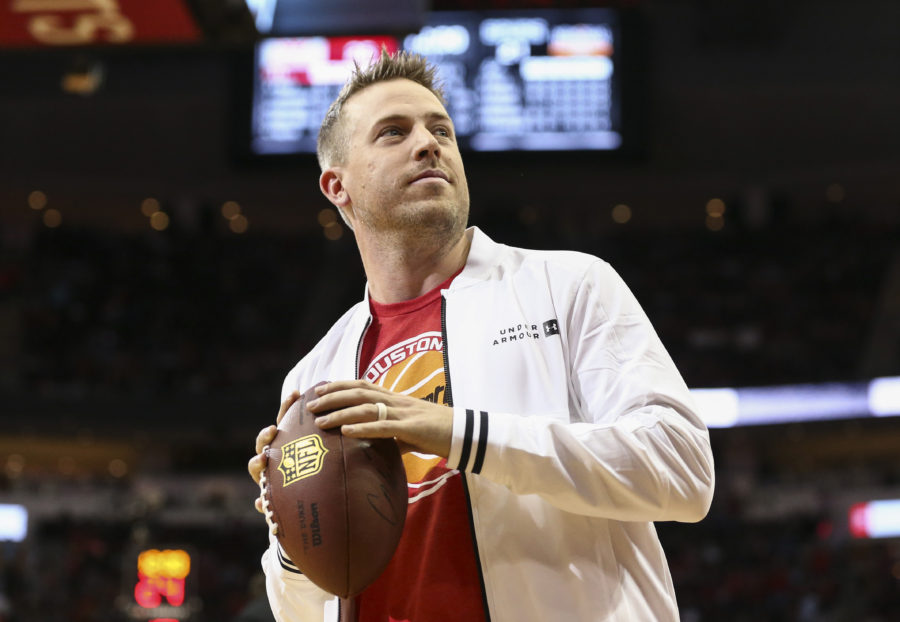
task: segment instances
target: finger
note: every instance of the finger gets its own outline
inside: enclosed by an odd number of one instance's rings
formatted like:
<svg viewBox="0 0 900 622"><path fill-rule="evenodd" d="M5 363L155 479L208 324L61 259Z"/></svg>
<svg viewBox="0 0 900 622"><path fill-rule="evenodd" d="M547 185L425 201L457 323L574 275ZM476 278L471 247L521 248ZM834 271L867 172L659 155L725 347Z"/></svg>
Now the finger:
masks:
<svg viewBox="0 0 900 622"><path fill-rule="evenodd" d="M340 409L318 417L315 422L317 426L323 429L329 429L344 425L379 421L378 418L379 409L377 404L371 403L366 403L346 408Z"/></svg>
<svg viewBox="0 0 900 622"><path fill-rule="evenodd" d="M314 387L314 391L319 396L338 391L355 388L373 387L376 386L366 381L355 379L357 380L345 380L320 383Z"/></svg>
<svg viewBox="0 0 900 622"><path fill-rule="evenodd" d="M342 426L341 431L343 435L353 437L376 438L399 438L399 435L404 435L405 430L400 421L369 421L360 423L349 423Z"/></svg>
<svg viewBox="0 0 900 622"><path fill-rule="evenodd" d="M262 505L262 499L258 496L255 500L254 505L256 510L260 513L264 513L264 511Z"/></svg>
<svg viewBox="0 0 900 622"><path fill-rule="evenodd" d="M277 433L277 429L275 425L271 425L261 430L257 436L255 444L255 450L257 454L261 453L265 446L271 444Z"/></svg>
<svg viewBox="0 0 900 622"><path fill-rule="evenodd" d="M262 473L265 469L267 460L265 454L257 454L248 461L248 471L252 479L258 484Z"/></svg>
<svg viewBox="0 0 900 622"><path fill-rule="evenodd" d="M283 418L290 407L295 401L301 397L301 393L297 391L293 391L281 404L276 420L276 423L280 423Z"/></svg>
<svg viewBox="0 0 900 622"><path fill-rule="evenodd" d="M341 434L345 436L356 438L377 439L391 439L398 443L399 447L407 447L406 451L420 451L421 447L402 440L396 435L403 434L403 423L397 421L389 422L385 421L381 422L376 421L356 424L346 425L341 428Z"/></svg>
<svg viewBox="0 0 900 622"><path fill-rule="evenodd" d="M345 436L357 438L393 438L414 447L416 451L447 457L449 453L452 427L452 410L425 417L416 417L408 419L397 419L350 424L342 426L341 433Z"/></svg>
<svg viewBox="0 0 900 622"><path fill-rule="evenodd" d="M356 394L367 394L390 395L394 393L383 387L364 380L343 380L324 383L315 386L314 391L318 397L346 391L356 391Z"/></svg>
<svg viewBox="0 0 900 622"><path fill-rule="evenodd" d="M396 395L385 389L370 385L363 387L349 387L327 393L308 403L307 408L314 414L337 410L365 404L370 404L382 402L390 406L392 399L396 399Z"/></svg>

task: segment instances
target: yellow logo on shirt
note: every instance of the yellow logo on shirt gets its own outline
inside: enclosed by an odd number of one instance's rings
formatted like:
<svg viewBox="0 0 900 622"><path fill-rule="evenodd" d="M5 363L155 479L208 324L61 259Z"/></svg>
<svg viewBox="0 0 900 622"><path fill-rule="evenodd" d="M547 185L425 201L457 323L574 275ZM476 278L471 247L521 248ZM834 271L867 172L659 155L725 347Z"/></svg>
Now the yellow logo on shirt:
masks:
<svg viewBox="0 0 900 622"><path fill-rule="evenodd" d="M284 487L303 479L318 474L322 468L325 454L329 452L324 446L319 435L312 434L297 439L286 444L282 448L282 456L278 468L284 478Z"/></svg>

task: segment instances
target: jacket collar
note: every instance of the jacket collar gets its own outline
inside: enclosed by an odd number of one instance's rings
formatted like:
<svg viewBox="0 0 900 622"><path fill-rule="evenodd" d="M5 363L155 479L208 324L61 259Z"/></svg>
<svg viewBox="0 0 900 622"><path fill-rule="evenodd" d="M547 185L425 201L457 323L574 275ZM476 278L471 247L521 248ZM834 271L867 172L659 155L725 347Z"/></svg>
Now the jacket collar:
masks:
<svg viewBox="0 0 900 622"><path fill-rule="evenodd" d="M453 281L449 289L453 291L473 285L486 280L490 277L492 272L498 269L499 257L504 246L494 241L477 227L473 226L468 228L465 233L471 240L470 247L465 266L458 276ZM369 290L367 281L364 289L363 306L368 317L369 303Z"/></svg>
<svg viewBox="0 0 900 622"><path fill-rule="evenodd" d="M451 283L450 290L461 289L478 283L487 280L494 271L498 270L500 255L505 246L495 242L477 227L470 227L465 234L470 237L471 243L469 253L463 270Z"/></svg>

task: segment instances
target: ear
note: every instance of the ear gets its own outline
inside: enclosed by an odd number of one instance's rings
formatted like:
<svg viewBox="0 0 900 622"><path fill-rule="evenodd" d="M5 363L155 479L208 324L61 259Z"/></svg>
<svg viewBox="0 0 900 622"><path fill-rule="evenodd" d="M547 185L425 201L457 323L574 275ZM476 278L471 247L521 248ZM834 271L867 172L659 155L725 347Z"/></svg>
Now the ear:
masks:
<svg viewBox="0 0 900 622"><path fill-rule="evenodd" d="M338 167L333 167L325 170L321 173L319 181L321 191L329 201L339 209L345 209L350 206L351 202L350 196L342 182L342 170Z"/></svg>

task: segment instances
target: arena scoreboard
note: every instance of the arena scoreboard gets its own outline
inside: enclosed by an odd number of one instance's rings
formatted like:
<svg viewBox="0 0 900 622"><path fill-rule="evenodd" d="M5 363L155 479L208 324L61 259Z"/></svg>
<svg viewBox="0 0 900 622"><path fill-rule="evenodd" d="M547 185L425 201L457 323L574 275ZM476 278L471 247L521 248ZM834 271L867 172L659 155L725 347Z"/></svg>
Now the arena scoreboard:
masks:
<svg viewBox="0 0 900 622"><path fill-rule="evenodd" d="M315 153L317 132L328 106L353 70L354 62L364 66L382 49L405 50L423 55L436 66L461 150L473 152L556 152L564 150L620 153L634 137L630 129L638 111L625 102L636 71L626 52L636 39L622 12L611 9L575 9L571 8L498 11L433 11L426 14L423 28L405 35L383 34L286 37L265 37L255 45L250 127L250 155L263 156Z"/></svg>

